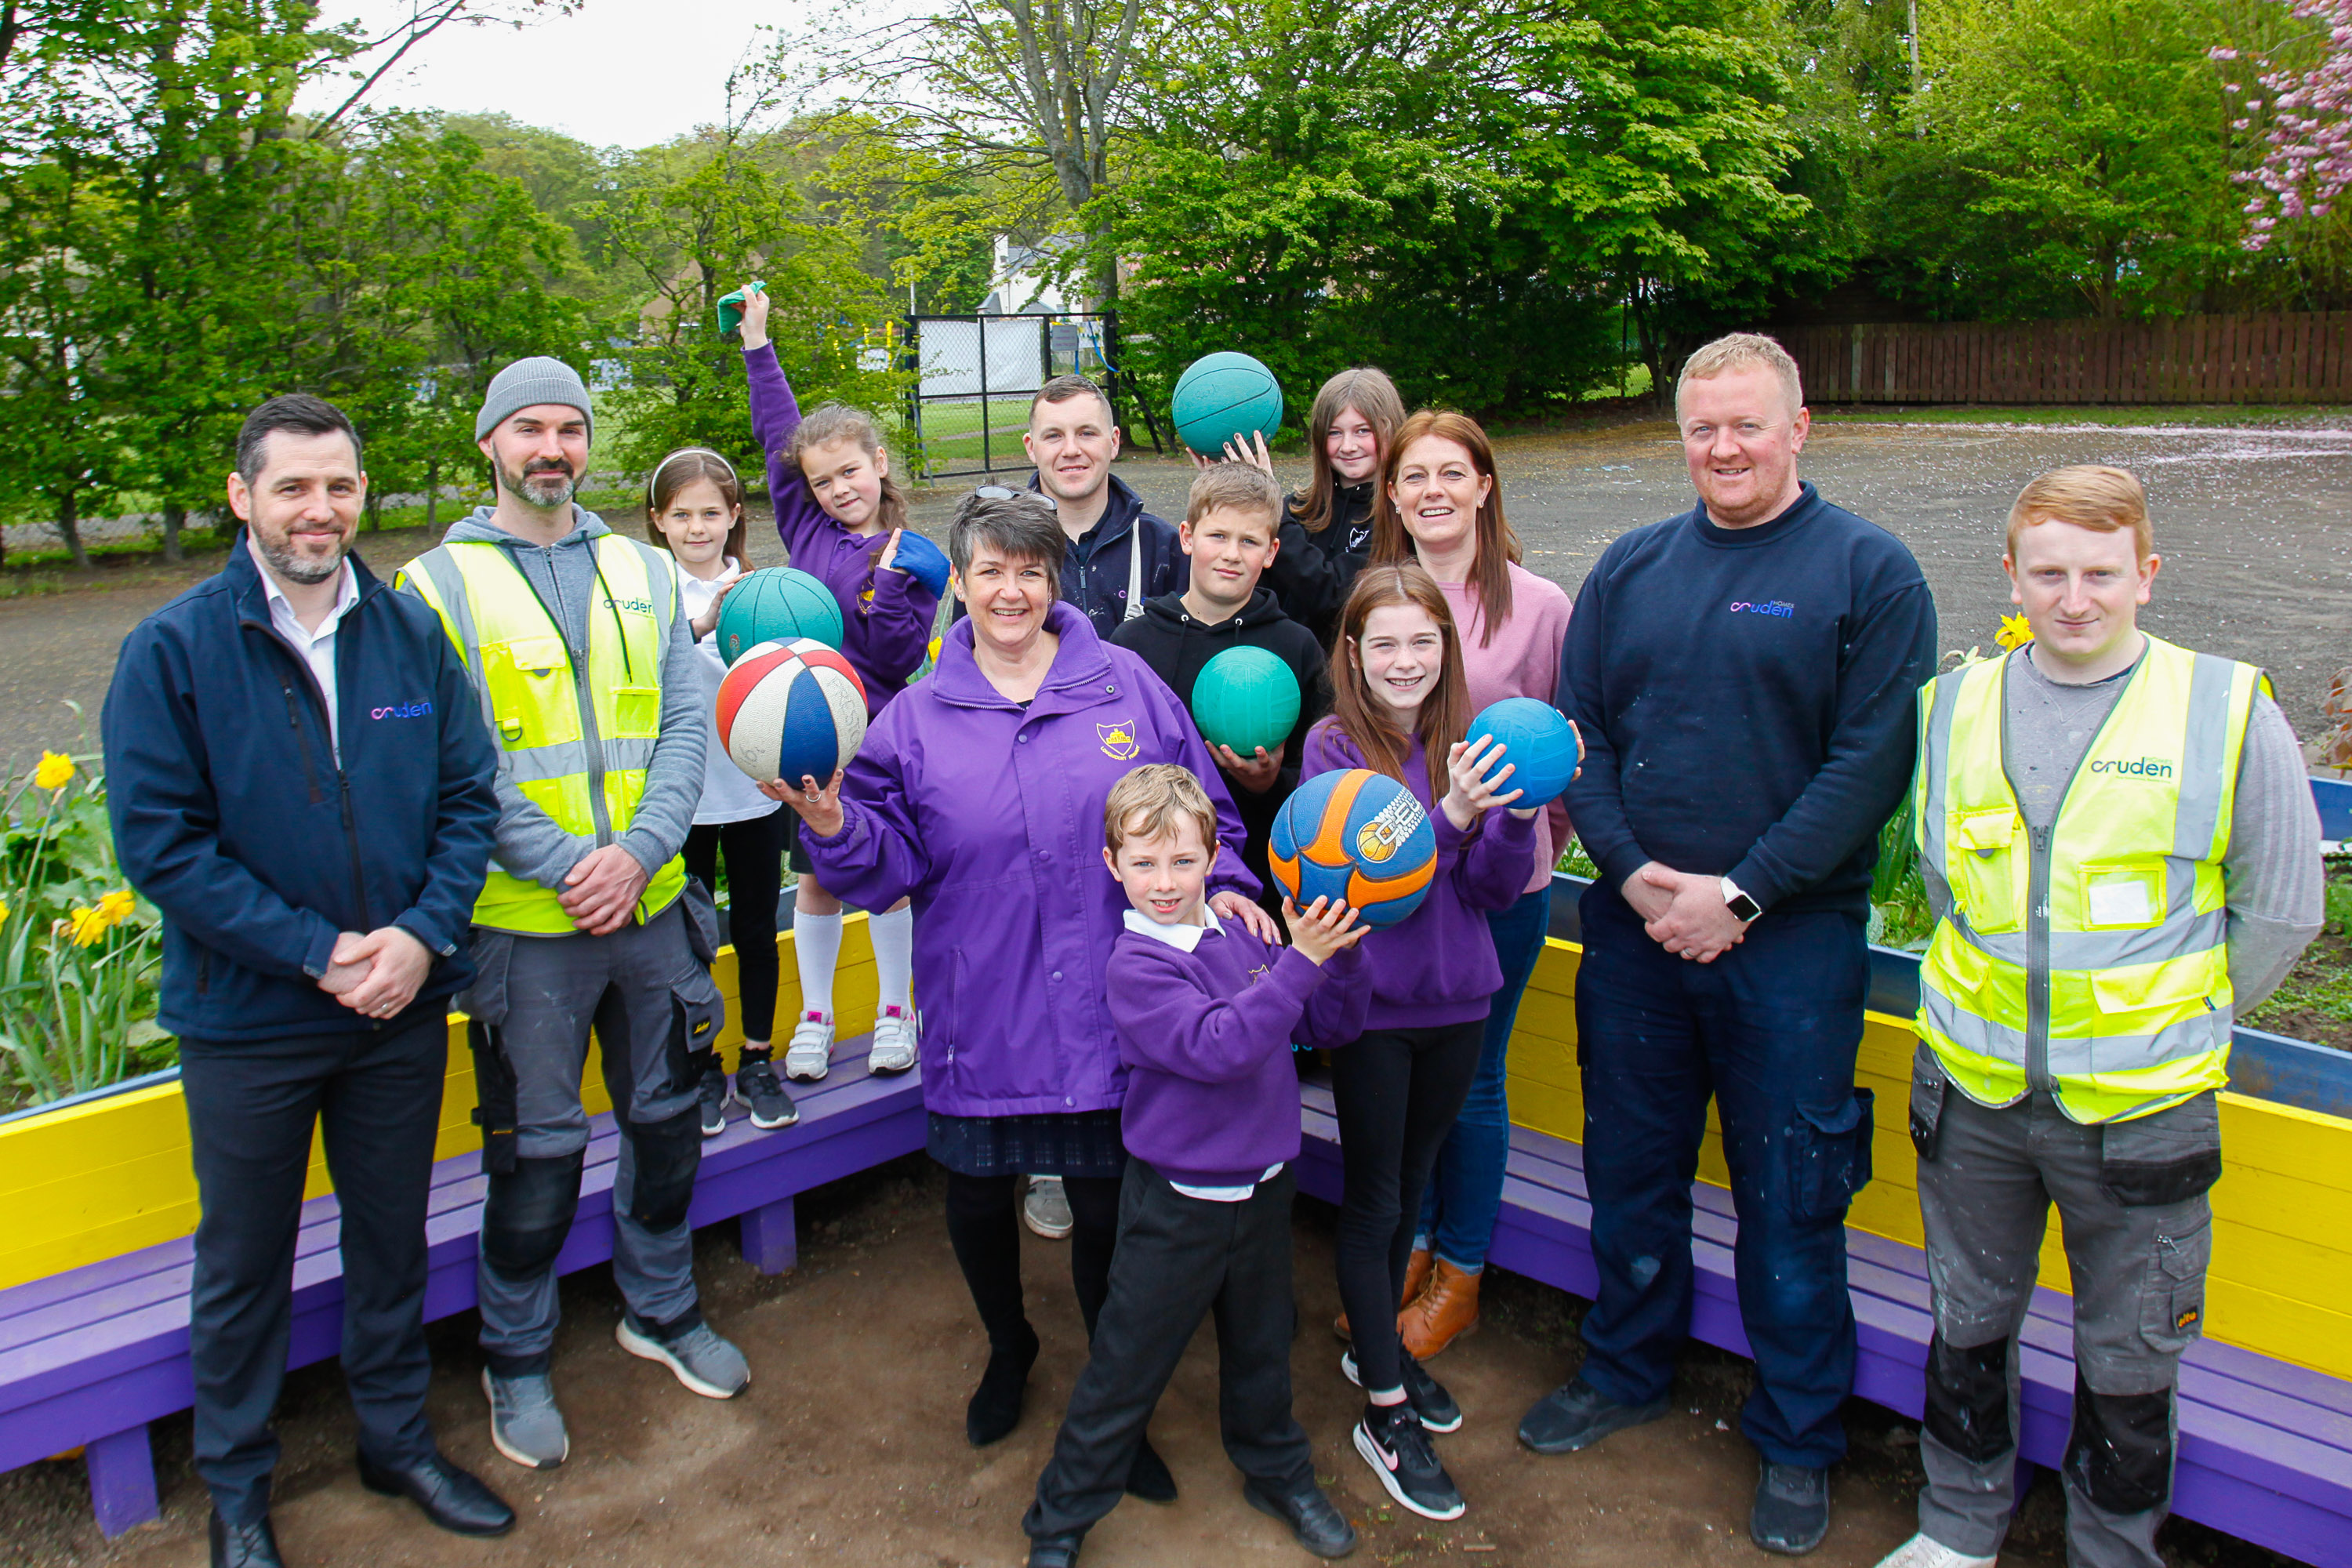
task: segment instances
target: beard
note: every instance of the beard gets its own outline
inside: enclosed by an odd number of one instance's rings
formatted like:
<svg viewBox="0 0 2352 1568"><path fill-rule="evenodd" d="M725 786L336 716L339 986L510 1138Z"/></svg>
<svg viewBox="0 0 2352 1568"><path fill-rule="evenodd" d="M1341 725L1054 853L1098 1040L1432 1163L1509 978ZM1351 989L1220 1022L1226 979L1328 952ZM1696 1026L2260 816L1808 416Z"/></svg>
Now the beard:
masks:
<svg viewBox="0 0 2352 1568"><path fill-rule="evenodd" d="M336 575L353 542L349 532L338 539L332 553L322 559L300 552L295 547L290 533L269 538L257 530L249 530L265 561L275 574L286 581L306 585L319 584Z"/></svg>
<svg viewBox="0 0 2352 1568"><path fill-rule="evenodd" d="M534 461L517 473L501 466L498 471L501 489L540 510L551 510L572 500L575 491L575 477L568 463Z"/></svg>

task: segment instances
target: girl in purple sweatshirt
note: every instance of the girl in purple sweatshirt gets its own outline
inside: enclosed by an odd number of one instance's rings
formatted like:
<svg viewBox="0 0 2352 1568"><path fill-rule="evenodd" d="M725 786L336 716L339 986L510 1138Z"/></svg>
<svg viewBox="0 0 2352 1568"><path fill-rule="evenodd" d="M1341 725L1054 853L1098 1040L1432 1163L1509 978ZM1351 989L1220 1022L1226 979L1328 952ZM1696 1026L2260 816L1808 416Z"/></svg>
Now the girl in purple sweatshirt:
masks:
<svg viewBox="0 0 2352 1568"><path fill-rule="evenodd" d="M1346 1176L1336 1247L1339 1286L1354 1337L1341 1370L1367 1391L1368 1405L1353 1436L1357 1449L1398 1503L1428 1518L1456 1519L1466 1506L1425 1436L1458 1428L1463 1415L1451 1396L1401 1347L1396 1319L1423 1188L1479 1067L1486 1017L1502 978L1486 914L1510 906L1527 884L1535 859L1535 809L1518 810L1501 747L1463 742L1470 716L1460 639L1444 595L1421 565L1410 563L1365 568L1349 592L1333 656L1334 713L1309 730L1301 774L1367 766L1402 782L1432 816L1438 859L1426 898L1404 921L1369 933L1361 944L1372 983L1365 1035L1333 1057L1333 1089ZM1433 781L1431 759L1444 759Z"/></svg>
<svg viewBox="0 0 2352 1568"><path fill-rule="evenodd" d="M824 581L840 605L844 628L842 651L863 682L870 716L877 715L924 660L938 599L919 580L894 564L908 511L873 420L860 410L829 403L803 420L766 331L771 301L763 289L747 288L741 331L753 429L763 449L777 530L794 567ZM826 1077L835 1031L833 989L843 934L843 905L817 881L795 835L791 858L796 879L793 927L803 1007L784 1057L786 1076L808 1082ZM879 995L868 1067L878 1073L904 1072L917 1061L918 1026L911 999L912 915L904 899L868 921Z"/></svg>

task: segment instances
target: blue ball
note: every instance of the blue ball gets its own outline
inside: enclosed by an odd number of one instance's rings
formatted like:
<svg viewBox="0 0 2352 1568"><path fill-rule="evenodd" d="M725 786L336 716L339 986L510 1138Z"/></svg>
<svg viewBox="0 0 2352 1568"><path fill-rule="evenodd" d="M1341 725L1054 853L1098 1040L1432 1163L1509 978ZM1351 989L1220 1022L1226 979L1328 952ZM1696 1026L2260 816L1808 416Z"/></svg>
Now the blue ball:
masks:
<svg viewBox="0 0 2352 1568"><path fill-rule="evenodd" d="M756 570L730 589L721 606L716 632L722 658L730 665L747 649L765 642L784 643L805 637L837 649L843 643L844 628L841 607L824 584L812 574L788 566Z"/></svg>
<svg viewBox="0 0 2352 1568"><path fill-rule="evenodd" d="M1268 852L1271 873L1294 903L1303 910L1319 897L1339 900L1359 910L1360 922L1375 928L1391 926L1408 918L1424 900L1433 879L1437 853L1434 830L1418 800L1400 782L1370 769L1328 771L1305 781L1278 811L1270 834Z"/></svg>
<svg viewBox="0 0 2352 1568"><path fill-rule="evenodd" d="M921 582L935 598L944 598L947 593L950 566L950 559L936 544L924 536L908 530L901 530L892 564Z"/></svg>
<svg viewBox="0 0 2352 1568"><path fill-rule="evenodd" d="M1227 441L1241 442L1260 431L1270 440L1281 426L1284 410L1282 390L1270 370L1255 357L1235 352L1220 352L1197 360L1181 374L1171 395L1171 416L1178 437L1192 450L1212 458L1220 455Z"/></svg>
<svg viewBox="0 0 2352 1568"><path fill-rule="evenodd" d="M1505 748L1502 760L1516 769L1502 787L1504 795L1516 788L1526 792L1510 805L1516 810L1546 805L1560 796L1572 780L1581 759L1581 744L1568 720L1554 706L1533 698L1515 697L1500 700L1477 714L1467 730L1467 739L1474 742L1490 735ZM1499 764L1490 764L1488 777Z"/></svg>

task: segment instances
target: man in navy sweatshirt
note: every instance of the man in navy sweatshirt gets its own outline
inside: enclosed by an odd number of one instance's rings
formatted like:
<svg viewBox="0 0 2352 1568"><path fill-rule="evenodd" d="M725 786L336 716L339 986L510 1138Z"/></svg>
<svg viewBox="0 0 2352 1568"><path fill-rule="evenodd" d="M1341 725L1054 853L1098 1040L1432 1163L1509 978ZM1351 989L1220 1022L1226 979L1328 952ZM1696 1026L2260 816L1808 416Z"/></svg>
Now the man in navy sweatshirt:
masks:
<svg viewBox="0 0 2352 1568"><path fill-rule="evenodd" d="M1559 706L1580 725L1589 752L1564 802L1601 875L1580 901L1586 955L1576 994L1599 1295L1581 1329L1588 1354L1577 1377L1528 1412L1519 1436L1537 1452L1564 1454L1662 1415L1693 1302L1690 1194L1710 1094L1717 1104L1739 1226L1736 1261L1741 1316L1759 1369L1741 1427L1763 1457L1749 1528L1759 1546L1790 1555L1811 1551L1828 1528L1827 1469L1846 1447L1838 1408L1852 1389L1857 1339L1846 1284L1843 1215L1870 1173L1871 1094L1853 1082L1867 986L1866 903L1879 831L1907 787L1915 751L1913 697L1936 664L1934 605L1916 561L1892 534L1824 500L1796 473L1809 423L1795 363L1770 338L1735 333L1694 353L1677 384L1676 412L1699 506L1614 541L1582 585L1564 647Z"/></svg>
<svg viewBox="0 0 2352 1568"><path fill-rule="evenodd" d="M102 716L110 817L123 872L164 917L159 1023L177 1037L199 1199L189 1325L196 1468L211 1492L210 1548L214 1568L277 1568L269 1487L278 1450L268 1423L287 1369L295 1248L315 1125L341 1205L342 1364L357 1415L359 1475L371 1490L409 1496L442 1528L477 1536L505 1533L515 1515L479 1481L439 1455L425 1410L432 1363L424 1331L428 1195L446 1069L446 1010L475 972L465 941L498 826L494 750L463 668L430 611L385 587L351 551L367 490L359 436L341 410L299 394L265 402L244 423L226 499L243 525L222 571L164 605L125 638Z"/></svg>
<svg viewBox="0 0 2352 1568"><path fill-rule="evenodd" d="M1252 1506L1286 1523L1308 1552L1335 1558L1354 1548L1356 1533L1316 1484L1309 1441L1291 1413L1290 1352L1294 1325L1290 1218L1301 1140L1291 1040L1336 1047L1362 1032L1370 994L1354 913L1344 905L1285 910L1295 944L1286 951L1208 911L1202 896L1217 847L1217 812L1198 777L1179 765L1150 763L1121 777L1105 800L1106 862L1131 904L1108 964L1106 994L1129 1077L1121 1129L1129 1154L1108 1298L1034 1503L1024 1518L1032 1568L1070 1568L1090 1527L1120 1500L1152 1411L1201 1321L1214 1310L1219 1345L1223 1438Z"/></svg>

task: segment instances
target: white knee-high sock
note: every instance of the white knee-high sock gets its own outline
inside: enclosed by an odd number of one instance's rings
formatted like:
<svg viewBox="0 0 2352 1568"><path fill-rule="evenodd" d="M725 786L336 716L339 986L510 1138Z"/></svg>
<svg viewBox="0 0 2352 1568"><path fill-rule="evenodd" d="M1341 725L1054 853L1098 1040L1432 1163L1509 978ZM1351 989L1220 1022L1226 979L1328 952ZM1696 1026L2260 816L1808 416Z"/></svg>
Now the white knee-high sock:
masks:
<svg viewBox="0 0 2352 1568"><path fill-rule="evenodd" d="M827 916L795 910L793 921L797 968L802 990L802 1011L817 1011L830 1017L834 1013L834 982L843 938L844 914L837 912Z"/></svg>
<svg viewBox="0 0 2352 1568"><path fill-rule="evenodd" d="M869 935L877 971L878 1005L910 1005L912 919L910 907L894 911L869 915Z"/></svg>

